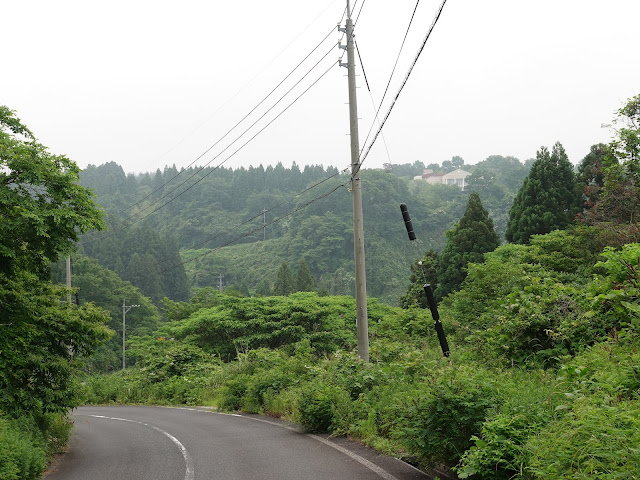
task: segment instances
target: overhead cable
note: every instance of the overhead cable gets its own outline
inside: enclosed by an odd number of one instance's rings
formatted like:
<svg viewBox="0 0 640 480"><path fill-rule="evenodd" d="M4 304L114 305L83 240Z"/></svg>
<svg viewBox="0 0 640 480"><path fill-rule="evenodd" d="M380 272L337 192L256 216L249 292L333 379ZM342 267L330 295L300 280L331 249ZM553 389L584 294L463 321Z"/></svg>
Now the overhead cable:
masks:
<svg viewBox="0 0 640 480"><path fill-rule="evenodd" d="M364 153L364 155L360 155L358 166L356 171L360 169L364 161L368 155L376 140L382 130L392 111L413 70L432 32L440 17L447 0L443 0L436 15L409 69L400 87L381 124L375 134L371 142Z"/></svg>
<svg viewBox="0 0 640 480"><path fill-rule="evenodd" d="M333 27L330 32L292 69L270 92L219 139L196 158L184 169L179 172L160 186L137 201L133 204L120 210L117 215L131 209L164 188L167 185L181 175L185 171L192 166L199 160L208 153L229 135L267 100L271 97L278 88L284 84L313 53L325 42L334 31Z"/></svg>
<svg viewBox="0 0 640 480"><path fill-rule="evenodd" d="M155 209L132 223L137 223L145 219L188 191L203 180L220 167L244 148L248 144L258 136L290 108L312 88L336 65L332 63L332 65L317 79L283 110L271 120L261 129L219 164L206 173L185 189ZM203 167L198 170L190 177L186 180L189 180L206 168L210 163L221 155L227 148L217 155ZM186 183L184 182L172 190L169 194ZM161 197L166 198L168 194ZM135 215L131 215L130 219Z"/></svg>
<svg viewBox="0 0 640 480"><path fill-rule="evenodd" d="M387 94L394 75L411 27L419 4L420 0L417 1L413 11L397 56L387 84L385 90L378 106L375 112L375 117L379 124L379 113ZM363 143L363 147L360 152L361 154L372 132L375 122L372 122L371 126ZM364 66L360 57L360 64L364 72ZM360 56L359 49L357 54ZM366 80L366 73L365 78Z"/></svg>

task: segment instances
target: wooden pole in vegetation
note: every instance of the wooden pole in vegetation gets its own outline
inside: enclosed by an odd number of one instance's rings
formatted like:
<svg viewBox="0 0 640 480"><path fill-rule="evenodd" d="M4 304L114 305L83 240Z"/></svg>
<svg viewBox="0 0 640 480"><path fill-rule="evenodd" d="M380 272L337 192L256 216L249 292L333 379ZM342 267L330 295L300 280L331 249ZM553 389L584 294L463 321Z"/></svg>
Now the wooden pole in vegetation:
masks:
<svg viewBox="0 0 640 480"><path fill-rule="evenodd" d="M136 307L140 307L140 305L134 305L126 306L126 302L123 298L123 303L122 307L123 311L122 318L123 323L122 332L122 370L125 370L126 366L125 348L126 328L126 313L132 308Z"/></svg>
<svg viewBox="0 0 640 480"><path fill-rule="evenodd" d="M71 287L71 257L67 255L66 260L66 285L67 289L69 289L67 296L68 302L70 305L72 302L72 296L70 291Z"/></svg>
<svg viewBox="0 0 640 480"><path fill-rule="evenodd" d="M365 361L369 362L368 318L367 309L366 276L364 246L364 236L360 171L360 151L359 142L355 69L354 38L350 2L347 0L347 14L346 29L339 29L347 34L347 64L340 64L347 67L348 75L350 127L352 178L352 192L354 231L354 249L356 292L356 304L357 344L358 356Z"/></svg>

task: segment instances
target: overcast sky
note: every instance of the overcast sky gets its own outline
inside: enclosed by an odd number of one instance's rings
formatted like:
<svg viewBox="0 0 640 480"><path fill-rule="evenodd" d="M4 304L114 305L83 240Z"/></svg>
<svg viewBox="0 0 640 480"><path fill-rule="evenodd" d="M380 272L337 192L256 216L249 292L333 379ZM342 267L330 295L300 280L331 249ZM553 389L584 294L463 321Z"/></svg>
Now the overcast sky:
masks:
<svg viewBox="0 0 640 480"><path fill-rule="evenodd" d="M3 55L0 64L0 103L12 108L50 151L69 156L82 167L116 161L128 172L149 171L171 163L179 167L195 163L234 167L283 163L349 166L349 149L346 69L337 67L339 33L335 28L345 10L345 0L249 0L241 1L200 0L168 1L6 0L2 2ZM628 98L640 93L640 64L638 50L639 0L449 0L431 37L381 136L364 164L364 168L381 167L383 163L441 162L459 154L470 165L494 154L511 155L523 160L534 157L540 146L563 142L571 161L578 164L594 143L609 141L612 131L603 127ZM371 93L360 75L358 93L361 143L374 120L373 102L380 103L416 0L357 0L353 16L360 15L355 32ZM421 0L387 98L394 96L442 0ZM252 109L328 35L328 40L243 124L197 160ZM238 153L234 153L327 70L327 74L289 109ZM325 54L329 56L261 120L257 120ZM256 125L235 143L231 144L255 121Z"/></svg>

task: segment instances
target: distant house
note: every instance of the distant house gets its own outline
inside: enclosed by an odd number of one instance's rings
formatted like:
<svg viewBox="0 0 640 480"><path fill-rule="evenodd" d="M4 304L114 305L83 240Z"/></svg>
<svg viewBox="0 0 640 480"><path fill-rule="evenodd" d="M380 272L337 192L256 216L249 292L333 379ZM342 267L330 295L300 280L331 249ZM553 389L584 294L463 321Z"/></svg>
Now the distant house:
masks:
<svg viewBox="0 0 640 480"><path fill-rule="evenodd" d="M422 175L414 177L414 179L426 181L431 184L441 184L458 186L460 189L464 190L466 185L465 179L472 173L459 169L457 169L451 172L444 174L438 174L429 169L425 169Z"/></svg>

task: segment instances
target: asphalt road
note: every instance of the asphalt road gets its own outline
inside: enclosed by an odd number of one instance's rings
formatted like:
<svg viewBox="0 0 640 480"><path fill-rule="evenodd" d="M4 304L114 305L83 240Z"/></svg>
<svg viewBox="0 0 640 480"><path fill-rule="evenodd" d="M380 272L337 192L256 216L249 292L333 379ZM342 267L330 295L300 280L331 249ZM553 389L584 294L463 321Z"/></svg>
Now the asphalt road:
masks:
<svg viewBox="0 0 640 480"><path fill-rule="evenodd" d="M76 428L67 453L60 459L46 480L243 480L247 479L270 480L302 479L307 480L348 479L352 480L377 479L393 480L430 479L427 475L396 459L378 454L372 450L347 440L301 433L297 428L279 420L259 416L223 414L197 408L129 407L82 407L73 412Z"/></svg>

